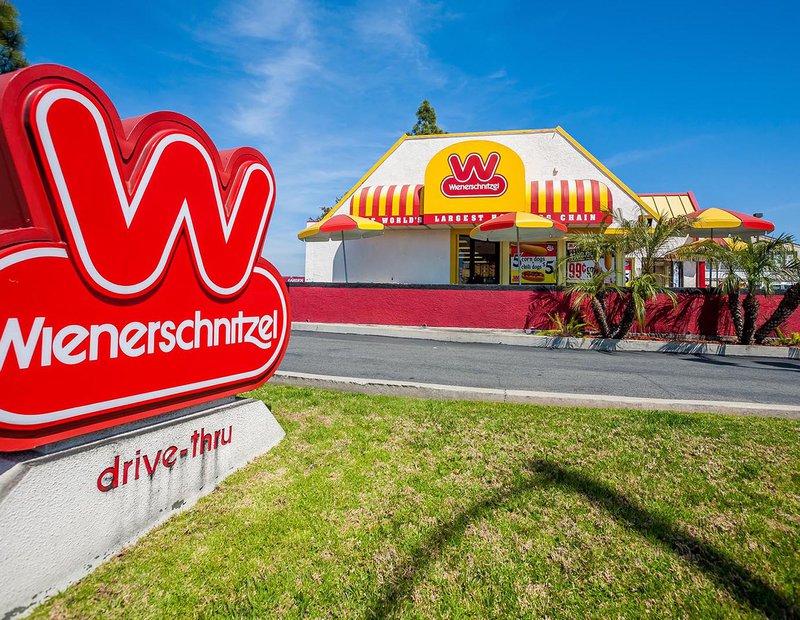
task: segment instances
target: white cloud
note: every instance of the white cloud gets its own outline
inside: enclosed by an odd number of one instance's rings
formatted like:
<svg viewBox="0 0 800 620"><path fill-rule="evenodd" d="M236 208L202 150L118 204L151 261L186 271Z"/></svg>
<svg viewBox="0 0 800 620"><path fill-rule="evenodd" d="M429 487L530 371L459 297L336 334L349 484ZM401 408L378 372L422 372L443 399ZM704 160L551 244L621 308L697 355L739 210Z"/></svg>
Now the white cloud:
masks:
<svg viewBox="0 0 800 620"><path fill-rule="evenodd" d="M414 17L419 15L419 3L414 2L406 4L401 3L386 5L381 5L374 3L369 3L359 12L354 22L354 30L361 39L385 47L390 46L403 53L411 54L417 57L428 57L428 46L422 42Z"/></svg>
<svg viewBox="0 0 800 620"><path fill-rule="evenodd" d="M444 64L433 57L429 43L432 32L459 17L446 13L442 3L362 2L354 6L330 8L310 0L283 2L223 0L214 23L194 33L204 49L215 54L218 68L215 87L224 96L209 98L208 108L217 107L219 121L227 123L228 134L219 144L251 144L266 154L275 172L277 184L276 205L263 254L287 275L303 273L304 244L295 238L309 216L318 215L318 209L345 193L412 123L420 99L430 97L440 111L447 109L445 127L456 132L459 115L480 113L476 99L495 100L490 90L506 91L510 80L502 67L489 78L485 74L470 76L464 69Z"/></svg>
<svg viewBox="0 0 800 620"><path fill-rule="evenodd" d="M296 95L298 88L320 68L309 49L296 46L290 48L280 57L245 67L245 71L253 76L248 85L249 94L242 103L236 107L236 113L231 122L238 132L249 137L258 137L273 136L281 117L285 114Z"/></svg>
<svg viewBox="0 0 800 620"><path fill-rule="evenodd" d="M636 149L619 152L610 156L605 159L605 164L609 167L620 167L638 161L649 158L668 151L673 148L670 146L645 149Z"/></svg>
<svg viewBox="0 0 800 620"><path fill-rule="evenodd" d="M320 64L315 56L316 34L312 18L316 8L301 0L284 0L277 2L266 0L251 0L243 3L224 4L217 12L222 21L222 26L197 28L194 32L196 39L216 53L232 59L237 70L227 82L226 88L237 103L230 121L236 132L246 137L264 138L274 135L277 125L296 97L298 90L320 70Z"/></svg>
<svg viewBox="0 0 800 620"><path fill-rule="evenodd" d="M624 166L628 164L652 158L662 154L685 148L709 137L702 135L691 138L671 143L657 147L642 149L634 149L617 153L603 159L604 164L611 168Z"/></svg>
<svg viewBox="0 0 800 620"><path fill-rule="evenodd" d="M385 3L363 2L356 13L352 26L355 36L374 52L379 51L385 54L390 61L405 60L413 63L417 78L436 88L442 88L450 78L448 69L431 59L429 47L424 39L425 35L438 28L445 22L459 17L444 10L444 4L413 0L409 2L389 2Z"/></svg>
<svg viewBox="0 0 800 620"><path fill-rule="evenodd" d="M312 29L309 17L312 13L310 7L300 0L283 0L276 2L265 0L253 0L230 7L226 6L225 11L229 13L229 25L235 34L256 39L280 42L289 40L296 35L306 39L312 35Z"/></svg>
<svg viewBox="0 0 800 620"><path fill-rule="evenodd" d="M792 202L784 203L773 206L769 206L764 209L765 213L772 213L776 211L800 211L800 202L794 201Z"/></svg>

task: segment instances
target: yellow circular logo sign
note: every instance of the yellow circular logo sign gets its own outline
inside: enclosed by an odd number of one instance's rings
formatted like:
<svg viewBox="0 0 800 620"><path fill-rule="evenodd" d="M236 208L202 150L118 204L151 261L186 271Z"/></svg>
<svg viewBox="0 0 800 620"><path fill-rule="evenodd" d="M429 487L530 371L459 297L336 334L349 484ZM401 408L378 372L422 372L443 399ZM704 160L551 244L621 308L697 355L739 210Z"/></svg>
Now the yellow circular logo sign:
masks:
<svg viewBox="0 0 800 620"><path fill-rule="evenodd" d="M467 140L447 147L433 157L426 168L425 179L423 224L466 224L479 223L498 213L530 210L525 183L524 165L519 155L511 149L498 143L484 140Z"/></svg>

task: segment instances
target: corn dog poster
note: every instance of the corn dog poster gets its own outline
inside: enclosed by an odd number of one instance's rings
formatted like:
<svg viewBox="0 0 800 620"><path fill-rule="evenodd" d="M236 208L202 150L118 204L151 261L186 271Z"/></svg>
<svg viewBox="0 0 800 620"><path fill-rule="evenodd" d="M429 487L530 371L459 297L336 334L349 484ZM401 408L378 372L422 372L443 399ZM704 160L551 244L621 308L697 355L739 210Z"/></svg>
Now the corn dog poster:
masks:
<svg viewBox="0 0 800 620"><path fill-rule="evenodd" d="M557 247L555 243L537 244L520 243L520 254L518 259L516 244L510 244L510 252L511 268L510 273L511 283L519 283L521 274L523 284L556 284L556 276Z"/></svg>

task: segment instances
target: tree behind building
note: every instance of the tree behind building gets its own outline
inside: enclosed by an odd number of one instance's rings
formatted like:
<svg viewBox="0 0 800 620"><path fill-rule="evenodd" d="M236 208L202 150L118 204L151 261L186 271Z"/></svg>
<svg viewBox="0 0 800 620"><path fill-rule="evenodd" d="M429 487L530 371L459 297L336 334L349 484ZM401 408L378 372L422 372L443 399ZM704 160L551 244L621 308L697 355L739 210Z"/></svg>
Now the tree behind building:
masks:
<svg viewBox="0 0 800 620"><path fill-rule="evenodd" d="M321 212L319 215L310 217L308 221L321 221L341 200L343 196L337 196L333 201L333 205L320 207Z"/></svg>
<svg viewBox="0 0 800 620"><path fill-rule="evenodd" d="M422 101L416 113L417 121L409 135L427 135L442 134L446 133L437 124L437 119L436 112L427 99Z"/></svg>
<svg viewBox="0 0 800 620"><path fill-rule="evenodd" d="M24 38L21 32L18 17L18 12L14 5L6 0L0 0L0 73L7 73L27 66L28 62L22 51L24 44Z"/></svg>

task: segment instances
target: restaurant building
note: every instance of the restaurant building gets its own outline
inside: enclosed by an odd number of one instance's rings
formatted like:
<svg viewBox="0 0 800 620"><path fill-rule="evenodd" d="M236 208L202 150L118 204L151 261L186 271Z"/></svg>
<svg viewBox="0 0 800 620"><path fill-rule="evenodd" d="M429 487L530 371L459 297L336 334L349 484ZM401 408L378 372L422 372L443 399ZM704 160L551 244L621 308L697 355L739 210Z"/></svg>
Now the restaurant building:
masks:
<svg viewBox="0 0 800 620"><path fill-rule="evenodd" d="M348 282L433 285L500 285L521 284L563 284L588 277L596 265L592 257L579 255L566 239L521 244L518 258L516 243L471 240L470 229L502 213L527 212L542 215L567 226L571 234L614 227L616 220L682 215L699 209L692 194L637 194L562 128L549 129L401 137L340 200L326 217L348 214L369 218L386 226L382 236L346 242ZM306 243L305 282L344 282L342 242ZM664 260L658 268L674 286L705 286L704 272L693 263ZM623 284L636 267L636 257L607 256L598 267L609 273L609 278ZM675 240L675 247L686 242L683 238Z"/></svg>

